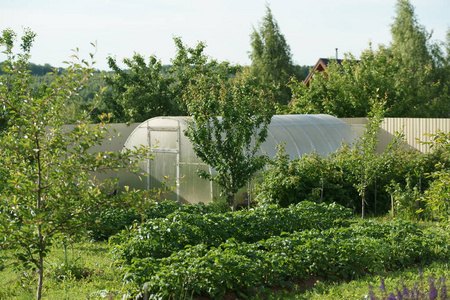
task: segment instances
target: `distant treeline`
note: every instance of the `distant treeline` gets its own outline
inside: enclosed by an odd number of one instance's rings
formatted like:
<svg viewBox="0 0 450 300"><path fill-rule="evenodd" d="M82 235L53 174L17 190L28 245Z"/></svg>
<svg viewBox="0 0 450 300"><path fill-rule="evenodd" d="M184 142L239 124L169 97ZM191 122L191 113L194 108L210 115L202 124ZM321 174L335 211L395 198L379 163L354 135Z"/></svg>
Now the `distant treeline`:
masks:
<svg viewBox="0 0 450 300"><path fill-rule="evenodd" d="M44 76L48 74L48 73L52 73L56 71L60 72L64 71L64 68L56 68L47 63L43 65L33 64L35 63L30 63L28 67L28 69L31 73L31 75L36 76ZM0 62L0 74L5 74L3 67L4 62Z"/></svg>

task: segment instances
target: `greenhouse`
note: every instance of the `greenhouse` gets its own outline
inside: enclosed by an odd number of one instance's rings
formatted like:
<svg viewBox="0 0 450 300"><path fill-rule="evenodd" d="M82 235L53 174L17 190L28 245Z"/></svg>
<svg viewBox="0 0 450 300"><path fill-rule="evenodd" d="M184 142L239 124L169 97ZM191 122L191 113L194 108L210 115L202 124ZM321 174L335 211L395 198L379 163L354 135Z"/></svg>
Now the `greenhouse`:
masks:
<svg viewBox="0 0 450 300"><path fill-rule="evenodd" d="M138 189L145 190L161 187L164 181L168 186L175 186L175 189L169 198L175 200L187 203L209 202L219 195L218 187L206 180L199 178L196 171L200 168L210 172L214 172L197 157L189 140L184 134L187 124L188 117L156 117L139 124L129 136L123 147L132 149L141 145L149 146L152 150L153 159L149 159L140 163L140 167L145 176L141 176L124 173L119 175L119 183L122 187L127 186ZM273 117L268 129L268 137L259 150L272 158L277 154L277 146L284 142L286 152L292 159L314 151L325 156L339 149L343 142L351 143L357 137L349 125L333 116L320 114L321 115L277 115Z"/></svg>

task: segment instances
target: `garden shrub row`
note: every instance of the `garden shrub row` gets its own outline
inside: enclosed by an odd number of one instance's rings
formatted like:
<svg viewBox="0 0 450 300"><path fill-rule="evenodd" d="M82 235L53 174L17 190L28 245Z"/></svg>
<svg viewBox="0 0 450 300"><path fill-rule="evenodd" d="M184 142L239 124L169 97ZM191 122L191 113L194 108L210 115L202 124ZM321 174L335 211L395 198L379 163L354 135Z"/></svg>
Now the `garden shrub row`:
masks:
<svg viewBox="0 0 450 300"><path fill-rule="evenodd" d="M415 224L403 221L381 224L371 221L364 221L348 227L332 228L325 230L315 229L276 236L254 243L240 242L231 238L217 247L210 247L204 244L193 245L174 253L169 257L160 258L150 257L133 259L131 264L126 269L124 278L131 294L148 293L151 299L169 299L182 296L189 298L197 295L220 299L229 291L251 295L264 288L278 286L291 282L297 282L314 276L326 279L350 279L366 273L377 273L383 271L399 269L417 264L430 262L436 259L450 259L449 234L438 229L430 230L422 230Z"/></svg>
<svg viewBox="0 0 450 300"><path fill-rule="evenodd" d="M239 242L253 243L286 232L291 232L311 229L313 228L321 230L337 226L349 226L348 218L352 215L351 210L336 204L316 204L309 202L302 202L284 209L274 205L265 205L255 209L224 213L192 213L180 210L175 211L164 218L157 218L148 220L132 230L125 230L109 239L116 260L129 264L133 258L143 258L148 257L159 258L169 256L174 252L180 250L189 245L203 244L209 247L216 247L232 237Z"/></svg>
<svg viewBox="0 0 450 300"><path fill-rule="evenodd" d="M262 172L263 180L257 184L258 195L257 200L265 203L278 204L285 207L305 200L316 202L334 202L353 209L355 213L361 212L361 199L357 188L361 183L361 161L366 159L347 147L325 158L316 153L312 153L292 160L282 149L270 163L270 167ZM421 153L417 151L403 148L395 144L383 153L375 156L369 171L371 179L365 191L366 201L365 210L371 214L379 215L387 213L391 208L391 197L394 187L397 187L397 192L405 193L415 191L421 193L428 188L433 179L428 175L440 169L438 162L447 166L450 162L448 152L440 151L435 151L431 153ZM417 197L406 197L406 203L398 203L397 215L410 216L415 214Z"/></svg>
<svg viewBox="0 0 450 300"><path fill-rule="evenodd" d="M131 208L125 206L130 199L124 199L124 206L111 207L108 209L97 211L89 212L87 229L89 237L95 240L106 240L110 237L118 233L122 230L136 222L140 222L144 219L164 218L169 215L177 211L192 214L200 214L224 212L226 208L218 205L206 205L202 203L188 205L184 205L176 201L165 200L160 202L153 201L149 199L145 202L145 207L139 209L131 205ZM128 195L126 194L115 196L124 198L129 197L144 197L139 193Z"/></svg>

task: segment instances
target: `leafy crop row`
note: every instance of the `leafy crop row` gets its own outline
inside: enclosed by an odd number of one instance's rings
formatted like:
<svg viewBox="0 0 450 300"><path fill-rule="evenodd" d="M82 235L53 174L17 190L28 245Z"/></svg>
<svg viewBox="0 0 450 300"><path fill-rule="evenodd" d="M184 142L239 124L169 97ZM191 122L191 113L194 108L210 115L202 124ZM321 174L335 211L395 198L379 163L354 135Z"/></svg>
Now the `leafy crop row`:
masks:
<svg viewBox="0 0 450 300"><path fill-rule="evenodd" d="M189 245L203 244L209 247L216 247L232 237L239 242L253 243L286 232L291 232L311 229L315 228L321 230L337 226L348 226L348 218L352 215L351 210L335 204L316 204L309 202L303 202L283 209L273 205L262 206L253 210L223 213L218 214L212 213L191 213L180 210L175 211L164 218L151 219L130 231L123 231L110 239L116 259L130 265L132 259L149 257L156 258L165 257Z"/></svg>
<svg viewBox="0 0 450 300"><path fill-rule="evenodd" d="M129 226L144 219L164 218L169 215L175 212L183 212L191 214L201 214L223 212L225 207L210 205L206 205L203 203L188 205L184 205L178 202L166 200L159 202L148 199L144 208L139 209L131 205L127 205L127 201L126 197L144 197L143 193L137 193L130 196L124 194L116 197L122 197L124 201L122 206L113 206L107 209L90 212L86 219L90 220L87 230L90 237L95 240L105 240ZM131 201L136 200L131 198Z"/></svg>
<svg viewBox="0 0 450 300"><path fill-rule="evenodd" d="M351 226L324 230L315 229L276 236L254 243L239 242L235 239L228 240L217 247L209 247L204 244L193 245L174 253L169 257L160 258L150 257L134 259L126 271L125 280L134 287L134 291L145 292L157 298L168 298L184 295L200 295L218 299L222 298L225 293L230 291L251 294L262 288L281 285L286 282L305 280L312 276L318 276L325 279L350 279L367 272L376 273L381 271L399 269L419 263L424 263L437 259L450 259L450 250L448 244L448 233L437 230L431 231L422 230L412 223L401 221L385 224L366 221Z"/></svg>

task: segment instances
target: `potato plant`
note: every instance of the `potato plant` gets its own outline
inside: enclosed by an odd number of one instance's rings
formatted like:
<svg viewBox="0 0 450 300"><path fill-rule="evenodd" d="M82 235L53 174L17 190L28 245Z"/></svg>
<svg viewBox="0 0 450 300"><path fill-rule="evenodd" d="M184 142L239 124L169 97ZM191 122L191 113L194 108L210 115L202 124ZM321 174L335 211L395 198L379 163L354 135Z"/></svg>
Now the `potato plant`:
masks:
<svg viewBox="0 0 450 300"><path fill-rule="evenodd" d="M313 229L276 236L253 243L240 242L231 238L217 247L209 247L204 244L193 245L177 252L173 252L171 256L162 258L147 257L134 259L126 269L125 279L131 290L146 292L157 298L169 299L180 295L205 296L215 299L221 299L225 293L231 291L248 295L256 293L258 289L279 286L286 282L306 280L312 276L330 280L352 279L367 273L375 274L384 271L397 270L420 263L425 263L438 259L448 259L450 255L448 243L448 233L439 230L427 231L410 222L403 221L381 224L371 221L362 221L349 227L339 227L322 230Z"/></svg>
<svg viewBox="0 0 450 300"><path fill-rule="evenodd" d="M202 214L177 211L162 218L151 219L130 231L125 230L110 239L112 250L117 260L129 265L133 259L149 257L158 258L166 257L188 245L204 244L209 247L216 247L227 240L233 238L239 242L252 243L288 232L300 231L310 229L326 229L336 226L349 226L348 218L352 215L351 210L335 204L316 204L309 202L302 202L287 208L282 208L272 205L261 206L253 210L223 213L219 214L213 213Z"/></svg>

